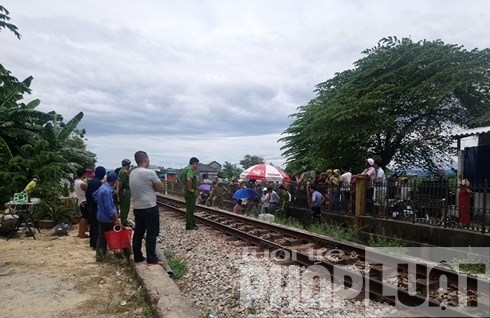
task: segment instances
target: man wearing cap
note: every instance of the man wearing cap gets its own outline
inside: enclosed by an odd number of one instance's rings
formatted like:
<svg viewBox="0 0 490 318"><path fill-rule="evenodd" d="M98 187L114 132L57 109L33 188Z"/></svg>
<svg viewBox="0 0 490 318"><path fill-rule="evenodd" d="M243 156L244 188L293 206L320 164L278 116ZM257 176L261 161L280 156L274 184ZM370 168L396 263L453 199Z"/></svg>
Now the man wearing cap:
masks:
<svg viewBox="0 0 490 318"><path fill-rule="evenodd" d="M238 181L237 177L233 176L231 179L231 183L230 188L231 186L231 192L234 193L240 188L240 185Z"/></svg>
<svg viewBox="0 0 490 318"><path fill-rule="evenodd" d="M289 207L292 197L284 185L280 185L278 188L280 199L281 197L280 204L280 209L279 209L281 217L286 218L288 217Z"/></svg>
<svg viewBox="0 0 490 318"><path fill-rule="evenodd" d="M96 247L96 261L99 262L105 258L107 251L107 243L104 234L104 232L112 230L114 226L121 226L118 213L113 198L113 188L119 178L116 173L109 171L106 176L106 182L99 187L93 194L93 196L97 203L98 236Z"/></svg>
<svg viewBox="0 0 490 318"><path fill-rule="evenodd" d="M265 214L269 213L269 202L270 196L268 192L267 191L267 187L262 188L261 205L262 205L260 213L265 213Z"/></svg>
<svg viewBox="0 0 490 318"><path fill-rule="evenodd" d="M115 193L119 196L119 204L121 221L122 225L127 226L127 218L129 213L131 198L131 194L129 186L129 178L131 161L128 159L124 159L121 164L122 166L118 173L118 181L116 185Z"/></svg>
<svg viewBox="0 0 490 318"><path fill-rule="evenodd" d="M369 177L369 180L367 194L366 200L367 198L367 209L369 214L371 214L373 210L374 187L374 181L376 177L376 171L373 165L374 165L374 159L370 158L369 157L366 161L365 168L363 172L362 171L362 175L365 175Z"/></svg>
<svg viewBox="0 0 490 318"><path fill-rule="evenodd" d="M223 208L223 198L226 193L228 193L228 191L223 184L223 181L220 179L218 179L215 186L213 186L213 187L210 194L211 202L212 206L215 207Z"/></svg>
<svg viewBox="0 0 490 318"><path fill-rule="evenodd" d="M186 215L185 213L186 221L186 230L192 230L197 228L194 215L196 203L197 193L197 178L195 172L199 164L199 160L195 157L191 157L189 161L189 165L185 168L183 170L181 174L181 179L184 195L186 206Z"/></svg>
<svg viewBox="0 0 490 318"><path fill-rule="evenodd" d="M90 247L95 250L98 236L98 231L97 208L97 203L93 195L95 191L97 191L102 184L102 179L105 177L106 171L105 167L99 166L95 170L95 175L88 181L87 186L86 195L87 208L89 213L89 217Z"/></svg>

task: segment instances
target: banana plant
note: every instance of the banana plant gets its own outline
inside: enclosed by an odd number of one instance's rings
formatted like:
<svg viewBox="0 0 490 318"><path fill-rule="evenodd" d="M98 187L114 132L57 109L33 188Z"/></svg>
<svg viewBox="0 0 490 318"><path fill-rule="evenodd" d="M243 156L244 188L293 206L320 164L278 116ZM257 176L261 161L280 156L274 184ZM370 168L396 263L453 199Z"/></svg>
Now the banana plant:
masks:
<svg viewBox="0 0 490 318"><path fill-rule="evenodd" d="M63 117L54 112L50 112L51 120L44 125L43 136L48 143L51 150L56 151L65 159L72 168L78 166L82 163L89 162L94 162L95 155L87 150L71 146L71 144L67 142L77 131L77 127L83 118L84 113L80 112L77 114L66 123L63 122Z"/></svg>
<svg viewBox="0 0 490 318"><path fill-rule="evenodd" d="M30 143L41 138L40 133L42 130L42 123L49 120L49 115L35 109L41 102L37 99L25 104L20 101L24 98L23 94L30 93L30 85L33 77L29 77L20 83L14 76L0 64L0 162L5 162L9 160L18 153L20 148L23 144Z"/></svg>

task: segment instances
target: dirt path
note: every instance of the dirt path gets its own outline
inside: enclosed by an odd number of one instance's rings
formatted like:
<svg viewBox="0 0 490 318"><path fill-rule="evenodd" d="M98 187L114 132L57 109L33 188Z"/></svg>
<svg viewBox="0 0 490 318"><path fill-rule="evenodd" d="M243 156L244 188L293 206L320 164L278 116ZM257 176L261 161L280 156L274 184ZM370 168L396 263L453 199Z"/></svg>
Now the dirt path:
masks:
<svg viewBox="0 0 490 318"><path fill-rule="evenodd" d="M88 239L80 239L76 237L77 229L70 230L69 236L59 237L50 236L50 230L42 230L40 234L36 232L36 240L19 232L7 241L5 237L0 237L0 277L1 305L0 317L26 317L30 316L43 317L117 317L123 315L127 317L151 317L151 312L144 301L144 292L138 284L125 260L116 259L111 254L106 262L100 263L95 263L95 253L88 245Z"/></svg>

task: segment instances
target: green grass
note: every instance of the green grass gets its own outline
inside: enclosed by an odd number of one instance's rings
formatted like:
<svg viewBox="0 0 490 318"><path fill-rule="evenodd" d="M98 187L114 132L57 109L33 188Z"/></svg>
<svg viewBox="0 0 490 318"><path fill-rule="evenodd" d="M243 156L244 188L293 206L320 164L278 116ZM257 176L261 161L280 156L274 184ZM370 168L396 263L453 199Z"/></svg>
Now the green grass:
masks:
<svg viewBox="0 0 490 318"><path fill-rule="evenodd" d="M109 296L99 301L105 305L103 313L109 316L119 316L124 313L133 311L141 308L144 310L140 313L135 313L129 316L134 317L150 318L154 316L151 305L147 301L147 290L140 285L134 268L127 265L126 261L115 257L111 252L108 256L107 260L114 268L118 268L119 271L123 271L126 273L121 277L129 277L133 278L128 282L133 286L129 289L134 292L130 295L125 293L129 291L127 287L123 288L118 291L110 291ZM121 305L121 301L126 301L126 305Z"/></svg>
<svg viewBox="0 0 490 318"><path fill-rule="evenodd" d="M254 306L249 306L251 307L247 307L248 313L253 315L258 314L258 308Z"/></svg>
<svg viewBox="0 0 490 318"><path fill-rule="evenodd" d="M140 302L144 302L146 298L146 290L141 287L143 286L139 286L135 293L134 292L134 296L136 300L136 301Z"/></svg>
<svg viewBox="0 0 490 318"><path fill-rule="evenodd" d="M406 250L401 240L400 240L395 237L394 238L386 237L383 229L381 235L372 235L368 242L369 246L374 247L384 248L387 253L397 255L402 255L406 254Z"/></svg>
<svg viewBox="0 0 490 318"><path fill-rule="evenodd" d="M315 224L311 225L304 230L306 230L310 232L331 237L332 238L339 241L346 241L351 242L357 240L357 233L353 230L349 228L344 227L334 224L322 223L320 224ZM304 229L303 224L299 220L292 218L282 218L276 217L274 221L275 223L290 227L301 229Z"/></svg>
<svg viewBox="0 0 490 318"><path fill-rule="evenodd" d="M452 268L457 269L463 272L474 274L488 274L486 271L486 263L484 259L482 261L482 257L472 251L470 246L468 254L466 258L460 259L454 259L449 262Z"/></svg>
<svg viewBox="0 0 490 318"><path fill-rule="evenodd" d="M403 247L403 245L401 241L395 237L396 238L390 238L383 235L375 235L371 236L368 242L369 246L376 247L389 247L396 248Z"/></svg>
<svg viewBox="0 0 490 318"><path fill-rule="evenodd" d="M303 227L302 223L297 220L298 219L290 218L282 218L276 217L274 220L275 223L290 227L301 229L303 229Z"/></svg>
<svg viewBox="0 0 490 318"><path fill-rule="evenodd" d="M328 236L334 239L339 241L343 241L352 242L357 240L357 233L353 230L349 228L340 226L335 224L322 223L320 224L315 224L308 226L307 230L313 233Z"/></svg>
<svg viewBox="0 0 490 318"><path fill-rule="evenodd" d="M173 274L172 280L178 280L184 276L188 271L188 267L186 262L183 260L177 258L171 253L167 251L164 251L164 255L167 261L169 266L171 267Z"/></svg>

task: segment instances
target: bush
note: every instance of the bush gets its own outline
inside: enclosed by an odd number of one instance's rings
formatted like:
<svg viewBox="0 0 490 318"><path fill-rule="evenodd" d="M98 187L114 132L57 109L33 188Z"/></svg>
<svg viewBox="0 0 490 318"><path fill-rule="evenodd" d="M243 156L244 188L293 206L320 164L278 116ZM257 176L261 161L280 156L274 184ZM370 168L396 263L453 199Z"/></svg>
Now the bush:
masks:
<svg viewBox="0 0 490 318"><path fill-rule="evenodd" d="M53 220L57 223L63 222L71 222L72 217L77 214L76 204L73 202L66 202L60 199L63 192L63 187L60 183L52 182L42 182L33 190L31 197L38 197L41 199L41 203L36 207L35 218L39 220L42 219L49 219Z"/></svg>

